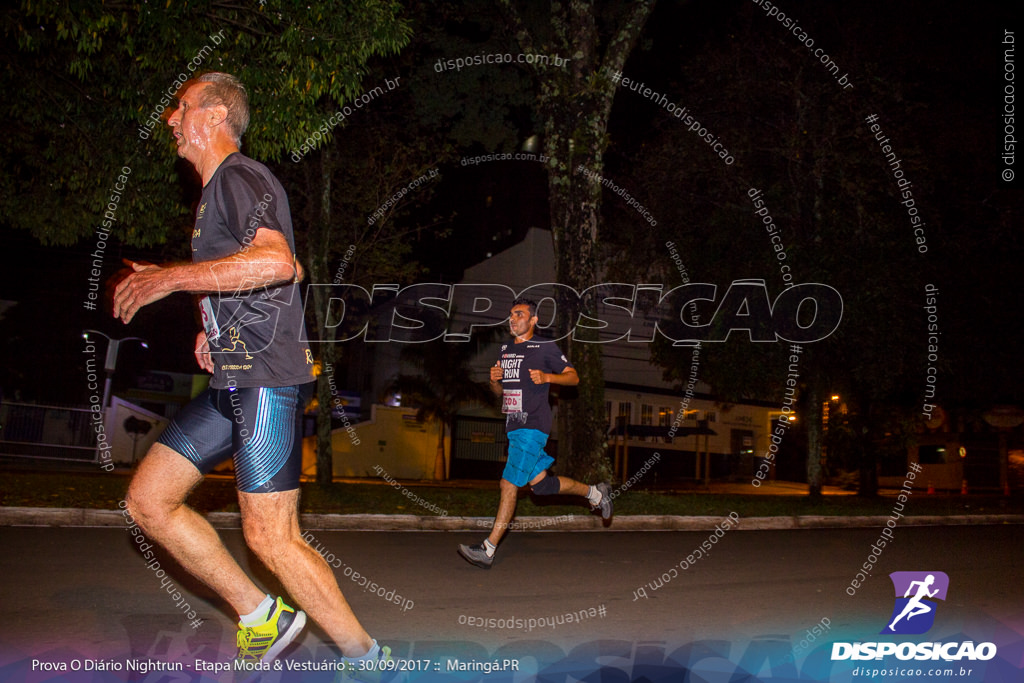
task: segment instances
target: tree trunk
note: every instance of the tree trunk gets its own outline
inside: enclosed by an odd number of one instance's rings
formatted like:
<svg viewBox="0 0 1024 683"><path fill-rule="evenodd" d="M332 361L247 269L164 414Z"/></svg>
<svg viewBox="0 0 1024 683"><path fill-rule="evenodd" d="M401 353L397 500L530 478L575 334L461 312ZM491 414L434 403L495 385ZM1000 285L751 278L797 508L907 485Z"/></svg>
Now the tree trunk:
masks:
<svg viewBox="0 0 1024 683"><path fill-rule="evenodd" d="M437 481L442 481L446 479L445 472L445 450L444 448L445 422L439 418L439 437L437 450L435 459L434 474L433 478Z"/></svg>
<svg viewBox="0 0 1024 683"><path fill-rule="evenodd" d="M556 280L580 293L597 282L597 243L602 186L576 170L580 166L598 173L603 169L602 160L607 119L594 111L594 106L577 109L553 107L547 123L546 147L549 158L549 190L551 198L551 220L556 257ZM609 478L611 474L605 453L606 441L603 431L604 413L604 387L603 364L600 345L572 340L567 345L566 354L580 377L576 399L559 403L559 460L564 472L569 476L586 481ZM595 301L569 296L559 299L560 318L574 322L580 313L596 318Z"/></svg>
<svg viewBox="0 0 1024 683"><path fill-rule="evenodd" d="M860 465L859 470L858 495L864 497L878 497L878 456L872 428L859 428L856 437ZM864 421L865 425L875 424L873 413L875 409L875 404L866 402L861 405L862 416L858 417L857 423Z"/></svg>
<svg viewBox="0 0 1024 683"><path fill-rule="evenodd" d="M823 393L820 387L820 382L817 377L812 377L807 386L807 394L805 411L807 423L807 476L809 488L809 496L813 499L820 498L822 490L823 470L821 461L822 455L822 397Z"/></svg>
<svg viewBox="0 0 1024 683"><path fill-rule="evenodd" d="M859 472L858 495L862 497L873 498L878 497L877 457L869 442L866 449L862 451L861 463L861 467Z"/></svg>
<svg viewBox="0 0 1024 683"><path fill-rule="evenodd" d="M317 382L317 392L319 407L316 422L316 483L327 484L333 481L332 411L335 398L331 390L330 377L335 373L336 349L333 340L320 345L320 360L322 370ZM319 310L327 307L327 294L317 291L322 288L315 288L314 301ZM329 331L333 338L333 328ZM318 313L318 318L325 314ZM320 330L325 330L321 324Z"/></svg>
<svg viewBox="0 0 1024 683"><path fill-rule="evenodd" d="M597 283L597 243L600 221L601 184L582 174L581 170L602 175L609 116L618 85L611 76L620 72L656 2L645 0L625 5L618 26L611 26L611 38L604 44L602 60L598 23L593 2L551 3L551 33L553 41L540 48L511 0L501 0L514 35L524 52L536 54L550 50L550 46L572 57L567 67L537 71L540 82L539 112L544 123L551 215L557 281L580 292ZM608 479L612 476L606 455L603 364L599 345L570 341L565 351L580 377L577 400L560 402L558 417L559 461L562 472L579 480ZM570 310L593 312L593 301L571 302L558 301L563 316Z"/></svg>
<svg viewBox="0 0 1024 683"><path fill-rule="evenodd" d="M322 287L312 287L317 330L308 337L318 340L312 347L320 362L320 371L317 381L317 395L319 407L316 420L316 483L329 485L333 480L333 453L331 419L334 397L331 390L330 381L337 358L337 350L334 343L335 327L326 327L329 298L329 293ZM328 259L330 249L331 203L330 199L331 181L329 148L325 145L317 157L319 175L322 191L317 203L319 210L310 227L309 252L309 274L308 283L331 283Z"/></svg>

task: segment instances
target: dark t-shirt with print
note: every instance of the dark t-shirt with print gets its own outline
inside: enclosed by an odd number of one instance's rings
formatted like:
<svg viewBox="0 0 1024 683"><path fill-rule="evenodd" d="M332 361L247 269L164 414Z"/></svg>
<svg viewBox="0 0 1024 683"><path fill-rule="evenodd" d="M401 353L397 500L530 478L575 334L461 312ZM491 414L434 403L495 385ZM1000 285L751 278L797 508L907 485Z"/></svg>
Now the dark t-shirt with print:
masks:
<svg viewBox="0 0 1024 683"><path fill-rule="evenodd" d="M305 340L303 314L298 285L290 282L267 288L271 271L268 267L266 279L258 277L241 285L202 297L200 306L215 368L210 386L218 390L230 387L278 387L298 385L312 381L313 360ZM193 263L200 263L230 256L250 248L259 228L267 228L283 234L294 253L294 238L288 201L283 187L265 166L238 153L233 153L223 161L203 190L192 238Z"/></svg>
<svg viewBox="0 0 1024 683"><path fill-rule="evenodd" d="M530 370L535 369L547 373L560 374L567 368L572 367L557 345L549 341L534 339L520 343L508 342L501 345L499 363L503 369L502 388L502 409L506 414L506 431L529 428L551 434L552 415L548 399L550 383L535 384L530 377Z"/></svg>

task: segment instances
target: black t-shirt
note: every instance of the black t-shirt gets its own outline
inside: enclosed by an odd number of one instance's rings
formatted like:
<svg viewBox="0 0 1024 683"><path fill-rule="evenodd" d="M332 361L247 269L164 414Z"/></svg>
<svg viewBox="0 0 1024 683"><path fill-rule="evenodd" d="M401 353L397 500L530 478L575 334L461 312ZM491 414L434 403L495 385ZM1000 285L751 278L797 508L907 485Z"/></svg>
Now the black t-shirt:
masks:
<svg viewBox="0 0 1024 683"><path fill-rule="evenodd" d="M232 387L278 387L298 385L312 381L313 360L305 340L302 308L298 285L290 282L272 287L257 278L240 286L203 297L200 305L215 367L210 386L216 389ZM243 252L250 247L258 229L265 228L282 233L294 253L294 238L287 195L280 183L265 166L238 153L233 153L223 161L203 190L192 238L193 263L201 263Z"/></svg>
<svg viewBox="0 0 1024 683"><path fill-rule="evenodd" d="M506 414L506 431L528 428L551 434L552 415L548 401L550 383L536 384L532 381L529 371L535 369L548 373L560 374L571 365L556 344L549 341L541 341L534 339L519 343L509 342L501 345L499 361L503 370L502 386L503 392L503 410Z"/></svg>

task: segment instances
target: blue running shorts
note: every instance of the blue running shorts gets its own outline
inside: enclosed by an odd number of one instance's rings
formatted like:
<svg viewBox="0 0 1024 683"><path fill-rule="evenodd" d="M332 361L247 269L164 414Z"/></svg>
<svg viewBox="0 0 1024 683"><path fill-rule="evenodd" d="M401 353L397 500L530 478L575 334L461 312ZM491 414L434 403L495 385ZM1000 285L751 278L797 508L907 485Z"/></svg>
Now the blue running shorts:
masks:
<svg viewBox="0 0 1024 683"><path fill-rule="evenodd" d="M503 472L502 478L519 487L525 486L552 465L555 461L544 450L548 437L546 433L533 429L526 428L511 431L507 433L508 445L508 456L506 465Z"/></svg>

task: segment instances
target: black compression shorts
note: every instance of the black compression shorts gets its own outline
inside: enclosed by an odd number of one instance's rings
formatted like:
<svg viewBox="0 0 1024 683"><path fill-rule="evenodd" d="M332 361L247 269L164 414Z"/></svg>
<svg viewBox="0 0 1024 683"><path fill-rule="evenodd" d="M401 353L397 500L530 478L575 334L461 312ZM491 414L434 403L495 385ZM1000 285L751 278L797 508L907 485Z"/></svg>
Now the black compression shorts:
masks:
<svg viewBox="0 0 1024 683"><path fill-rule="evenodd" d="M198 396L176 415L157 441L174 450L193 463L201 473L206 474L230 457L234 460L236 486L239 491L253 493L294 490L298 488L302 462L301 420L310 385L275 388L248 388L208 389Z"/></svg>

